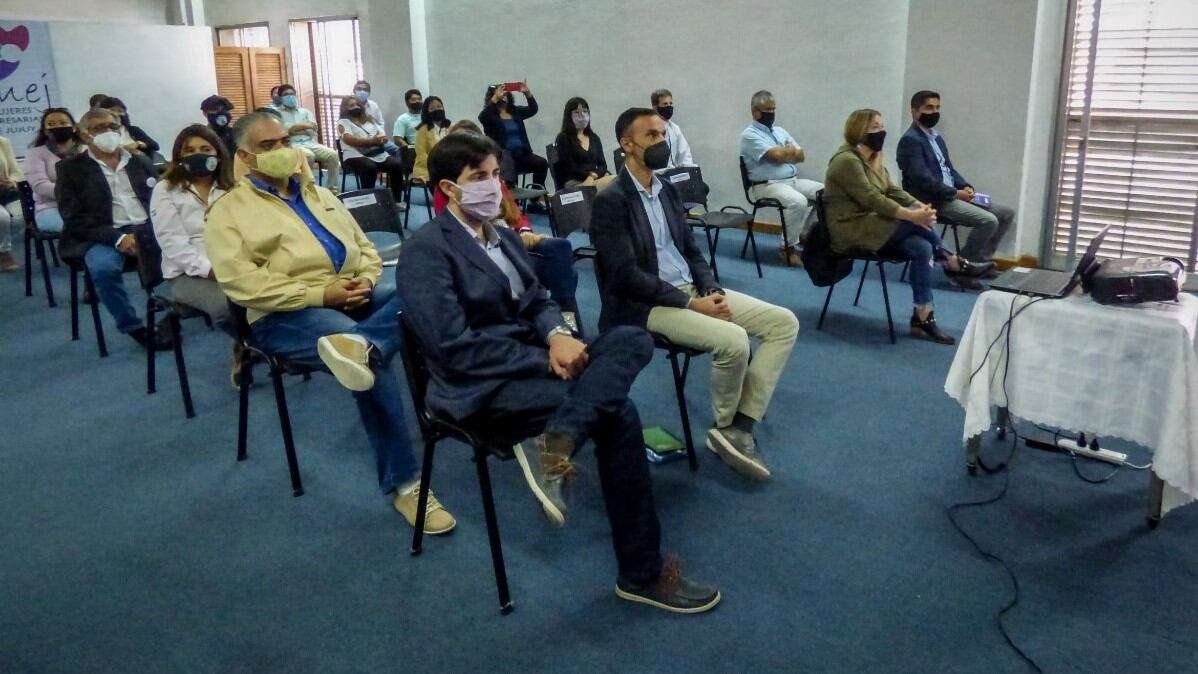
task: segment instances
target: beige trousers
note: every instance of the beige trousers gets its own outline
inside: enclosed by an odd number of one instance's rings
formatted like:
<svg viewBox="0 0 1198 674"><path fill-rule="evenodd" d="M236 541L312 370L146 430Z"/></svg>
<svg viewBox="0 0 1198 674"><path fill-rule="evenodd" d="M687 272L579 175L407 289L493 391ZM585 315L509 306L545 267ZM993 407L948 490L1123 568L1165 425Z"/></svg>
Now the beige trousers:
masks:
<svg viewBox="0 0 1198 674"><path fill-rule="evenodd" d="M762 420L797 337L800 325L792 311L731 290L726 290L726 300L732 313L730 322L711 317L691 310L668 307L654 307L648 316L647 329L665 336L677 344L710 352L713 358L711 385L712 404L716 427L724 427L730 424L737 412L756 420ZM761 342L750 364L750 337L759 338ZM694 286L688 284L680 288L693 297L697 296Z"/></svg>
<svg viewBox="0 0 1198 674"><path fill-rule="evenodd" d="M297 146L305 156L311 166L313 162L318 163L327 173L327 180L325 187L335 192L339 191L340 185L339 181L340 165L338 161L338 156L336 151L325 146L317 144L308 146Z"/></svg>

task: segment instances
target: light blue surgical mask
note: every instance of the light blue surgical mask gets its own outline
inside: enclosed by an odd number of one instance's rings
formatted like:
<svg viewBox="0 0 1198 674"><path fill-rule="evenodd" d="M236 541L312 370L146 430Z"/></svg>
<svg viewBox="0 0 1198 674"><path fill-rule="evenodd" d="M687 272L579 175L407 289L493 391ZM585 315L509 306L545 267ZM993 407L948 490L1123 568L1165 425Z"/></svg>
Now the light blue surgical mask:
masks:
<svg viewBox="0 0 1198 674"><path fill-rule="evenodd" d="M298 107L298 100L296 94L291 94L282 96L282 103L285 107L290 108L294 108Z"/></svg>
<svg viewBox="0 0 1198 674"><path fill-rule="evenodd" d="M368 91L359 89L354 91L354 94L358 101L364 104L369 100L370 94Z"/></svg>

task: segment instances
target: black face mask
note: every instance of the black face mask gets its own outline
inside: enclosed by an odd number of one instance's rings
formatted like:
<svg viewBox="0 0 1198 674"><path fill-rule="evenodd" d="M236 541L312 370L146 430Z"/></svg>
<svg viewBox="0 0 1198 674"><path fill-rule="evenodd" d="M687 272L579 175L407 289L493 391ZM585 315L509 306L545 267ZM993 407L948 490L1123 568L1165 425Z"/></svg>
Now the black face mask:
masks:
<svg viewBox="0 0 1198 674"><path fill-rule="evenodd" d="M658 170L667 168L671 154L669 145L664 140L651 145L644 150L642 161L646 167L652 170Z"/></svg>
<svg viewBox="0 0 1198 674"><path fill-rule="evenodd" d="M74 137L74 130L70 127L56 127L45 130L47 134L52 141L57 144L62 144L73 139Z"/></svg>
<svg viewBox="0 0 1198 674"><path fill-rule="evenodd" d="M205 177L213 175L219 165L219 160L216 156L204 154L195 154L182 158L180 163L186 173L193 177Z"/></svg>
<svg viewBox="0 0 1198 674"><path fill-rule="evenodd" d="M886 136L886 131L884 130L868 133L863 140L864 145L875 152L878 152L882 150Z"/></svg>
<svg viewBox="0 0 1198 674"><path fill-rule="evenodd" d="M444 110L434 110L429 112L430 120L434 122L439 124L445 121L446 118Z"/></svg>
<svg viewBox="0 0 1198 674"><path fill-rule="evenodd" d="M419 113L422 108L422 101L418 101L420 102L410 103L407 106L409 111L413 113Z"/></svg>
<svg viewBox="0 0 1198 674"><path fill-rule="evenodd" d="M921 113L918 120L921 125L926 128L933 128L938 122L940 118L940 113Z"/></svg>
<svg viewBox="0 0 1198 674"><path fill-rule="evenodd" d="M350 117L357 118L363 116L365 113L364 109L360 108L355 108L347 111Z"/></svg>
<svg viewBox="0 0 1198 674"><path fill-rule="evenodd" d="M205 115L210 125L219 128L227 127L229 122L229 117L227 113L222 112L218 113L209 113Z"/></svg>
<svg viewBox="0 0 1198 674"><path fill-rule="evenodd" d="M660 116L667 121L671 119L675 108L671 105L669 106L662 106L655 108Z"/></svg>
<svg viewBox="0 0 1198 674"><path fill-rule="evenodd" d="M776 112L761 112L760 117L758 121L762 124L770 128L773 126L775 119Z"/></svg>

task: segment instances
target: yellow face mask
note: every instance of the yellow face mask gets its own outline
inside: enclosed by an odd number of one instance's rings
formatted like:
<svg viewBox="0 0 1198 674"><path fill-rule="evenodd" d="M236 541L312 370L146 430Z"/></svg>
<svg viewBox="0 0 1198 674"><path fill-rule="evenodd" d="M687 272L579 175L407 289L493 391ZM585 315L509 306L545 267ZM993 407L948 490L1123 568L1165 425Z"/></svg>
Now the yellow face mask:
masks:
<svg viewBox="0 0 1198 674"><path fill-rule="evenodd" d="M256 162L255 170L263 175L277 179L286 179L297 173L299 165L299 157L296 149L291 147L281 147L259 154L255 154Z"/></svg>

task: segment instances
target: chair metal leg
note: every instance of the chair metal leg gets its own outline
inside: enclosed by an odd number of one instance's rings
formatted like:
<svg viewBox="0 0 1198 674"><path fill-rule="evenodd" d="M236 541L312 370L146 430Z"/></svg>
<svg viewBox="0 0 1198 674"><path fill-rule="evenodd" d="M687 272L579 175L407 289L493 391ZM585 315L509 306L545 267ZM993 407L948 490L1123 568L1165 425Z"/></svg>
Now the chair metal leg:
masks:
<svg viewBox="0 0 1198 674"><path fill-rule="evenodd" d="M45 247L47 244L40 239L35 240L37 255L40 265L47 298L48 306L53 308L57 306L54 296L54 292L50 277L48 263L46 258ZM53 244L49 244L50 251L54 250Z"/></svg>
<svg viewBox="0 0 1198 674"><path fill-rule="evenodd" d="M667 358L670 362L675 386L676 394L690 469L695 472L698 468L697 458L689 421L689 415L685 393L685 383L689 367L690 355L684 355L684 364L681 368L678 362L679 351L667 351Z"/></svg>
<svg viewBox="0 0 1198 674"><path fill-rule="evenodd" d="M183 339L179 315L171 311L169 318L175 361L186 418L194 418L195 414L184 357L182 343Z"/></svg>
<svg viewBox="0 0 1198 674"><path fill-rule="evenodd" d="M431 221L433 217L432 207L433 197L432 193L428 186L426 185L422 188L425 194L426 208L426 213L429 220Z"/></svg>
<svg viewBox="0 0 1198 674"><path fill-rule="evenodd" d="M488 467L486 452L476 446L474 453L488 534L501 614L508 615L514 608L509 589L505 566L502 553L501 542Z"/></svg>
<svg viewBox="0 0 1198 674"><path fill-rule="evenodd" d="M895 344L896 340L888 293L887 282L882 261L878 261L877 263L882 289L888 325L889 335L891 344ZM867 262L866 268L869 267Z"/></svg>
<svg viewBox="0 0 1198 674"><path fill-rule="evenodd" d="M911 264L910 260L907 260L904 264L899 280L901 282L905 281Z"/></svg>
<svg viewBox="0 0 1198 674"><path fill-rule="evenodd" d="M828 291L816 328L817 330L821 330L823 325L833 291L836 284L829 285Z"/></svg>
<svg viewBox="0 0 1198 674"><path fill-rule="evenodd" d="M52 241L48 245L52 260L56 268L61 266L59 257L57 253L56 246Z"/></svg>
<svg viewBox="0 0 1198 674"><path fill-rule="evenodd" d="M1147 525L1150 530L1156 528L1160 523L1162 516L1163 498L1164 482L1155 472L1149 470L1150 483L1149 488L1149 499L1147 519Z"/></svg>
<svg viewBox="0 0 1198 674"><path fill-rule="evenodd" d="M283 374L281 369L271 366L271 376L274 389L276 402L291 483L293 490L293 496L297 497L302 496L304 492L298 466L284 387L282 378Z"/></svg>
<svg viewBox="0 0 1198 674"><path fill-rule="evenodd" d="M719 283L719 273L715 253L716 245L714 240L713 240L711 228L704 227L704 231L707 242L709 252L710 266L715 280ZM716 230L716 237L718 237L719 230Z"/></svg>
<svg viewBox="0 0 1198 674"><path fill-rule="evenodd" d="M247 457L247 441L249 397L250 383L252 376L251 352L247 349L242 349L241 364L239 368L239 405L237 461L244 461Z"/></svg>
<svg viewBox="0 0 1198 674"><path fill-rule="evenodd" d="M751 235L757 212L757 208L755 205L751 217L751 221L747 224L746 228L749 235L742 244L742 249L740 253L740 258L744 259L748 249L749 241L749 237Z"/></svg>
<svg viewBox="0 0 1198 674"><path fill-rule="evenodd" d="M424 534L426 511L431 478L435 441L426 439L425 443L418 497L417 512L410 555L415 556L422 552L422 542Z"/></svg>
<svg viewBox="0 0 1198 674"><path fill-rule="evenodd" d="M32 296L32 274L33 236L26 230L24 240L24 265L25 287L25 296L28 297Z"/></svg>
<svg viewBox="0 0 1198 674"><path fill-rule="evenodd" d="M83 273L86 292L93 298L90 307L93 320L99 353L102 358L108 356L105 337L102 325L99 307L100 303L99 297L89 273L85 269Z"/></svg>
<svg viewBox="0 0 1198 674"><path fill-rule="evenodd" d="M76 341L80 340L79 329L78 300L78 272L72 267L70 274L70 292L71 322L71 337L72 341Z"/></svg>
<svg viewBox="0 0 1198 674"><path fill-rule="evenodd" d="M146 349L146 358L147 394L154 394L156 391L156 349L151 347ZM147 340L150 345L154 345L156 340L156 327L155 323L156 313L156 305L152 297L147 299L146 314L146 324Z"/></svg>
<svg viewBox="0 0 1198 674"><path fill-rule="evenodd" d="M859 300L862 290L865 278L868 271L869 263L870 262L866 261L864 266L862 272L857 291L854 301L853 306L859 306Z"/></svg>
<svg viewBox="0 0 1198 674"><path fill-rule="evenodd" d="M763 275L753 228L753 224L749 223L747 231L747 240L751 245L753 257L759 279L763 277Z"/></svg>
<svg viewBox="0 0 1198 674"><path fill-rule="evenodd" d="M783 240L783 250L789 252L791 244L788 238L788 235L786 227L785 214L783 210L779 209L779 215L781 223L782 236ZM789 254L784 255L784 262L787 267L792 267Z"/></svg>
<svg viewBox="0 0 1198 674"><path fill-rule="evenodd" d="M413 187L410 179L406 186L404 196L404 201L408 207L404 211L404 213L402 229L409 229L408 223L410 214L412 208L411 197Z"/></svg>

